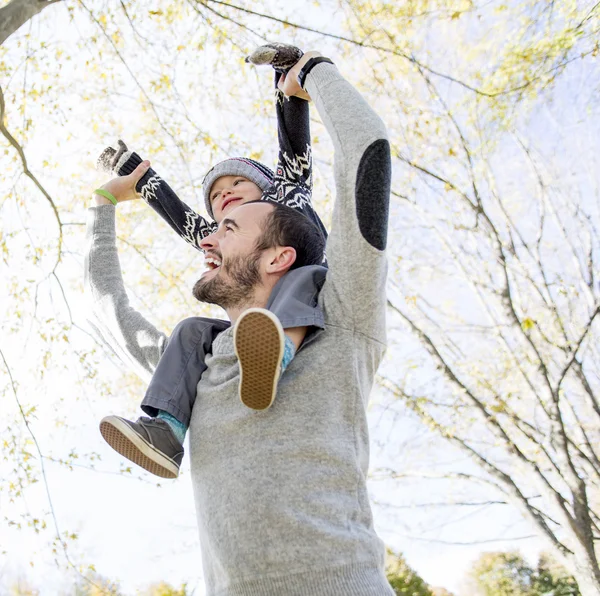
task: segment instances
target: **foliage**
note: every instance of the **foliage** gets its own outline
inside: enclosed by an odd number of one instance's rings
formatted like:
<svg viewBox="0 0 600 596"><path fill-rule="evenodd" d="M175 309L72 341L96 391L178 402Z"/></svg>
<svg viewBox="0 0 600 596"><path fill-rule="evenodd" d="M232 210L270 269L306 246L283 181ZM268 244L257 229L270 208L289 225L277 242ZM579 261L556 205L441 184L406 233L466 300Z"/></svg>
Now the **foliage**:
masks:
<svg viewBox="0 0 600 596"><path fill-rule="evenodd" d="M190 596L190 593L188 592L185 584L179 588L175 588L172 586L164 582L160 582L149 587L147 591L143 592L142 596Z"/></svg>
<svg viewBox="0 0 600 596"><path fill-rule="evenodd" d="M565 569L551 560L548 555L541 555L536 568L531 568L518 552L493 552L482 554L474 564L470 574L475 580L479 593L483 596L540 596L544 595L563 596L579 596L580 592L573 577L568 576Z"/></svg>
<svg viewBox="0 0 600 596"><path fill-rule="evenodd" d="M85 577L81 577L75 584L61 590L60 591L61 596L124 596L117 582L110 581L96 573L89 573ZM141 596L190 596L185 584L178 588L175 587L166 582L160 582L152 584L137 593ZM47 591L32 587L26 580L21 580L12 584L8 592L10 596L39 596Z"/></svg>
<svg viewBox="0 0 600 596"><path fill-rule="evenodd" d="M407 564L402 555L394 553L388 549L386 560L386 575L396 595L419 596L433 596L432 592L422 578Z"/></svg>
<svg viewBox="0 0 600 596"><path fill-rule="evenodd" d="M124 596L118 583L101 576L100 574L92 572L87 574L79 579L74 585L69 587L63 591L64 596Z"/></svg>
<svg viewBox="0 0 600 596"><path fill-rule="evenodd" d="M541 594L552 594L552 596L579 596L580 592L574 577L569 574L564 567L558 564L549 553L543 553L539 559L535 575L535 580L537 588Z"/></svg>

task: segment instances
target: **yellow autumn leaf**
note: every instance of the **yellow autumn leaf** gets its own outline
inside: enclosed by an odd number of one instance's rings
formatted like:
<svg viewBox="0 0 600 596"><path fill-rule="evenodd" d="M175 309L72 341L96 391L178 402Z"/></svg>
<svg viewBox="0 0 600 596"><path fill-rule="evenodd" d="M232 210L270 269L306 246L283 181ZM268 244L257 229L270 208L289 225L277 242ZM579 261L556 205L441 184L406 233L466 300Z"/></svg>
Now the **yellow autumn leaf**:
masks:
<svg viewBox="0 0 600 596"><path fill-rule="evenodd" d="M522 321L522 326L523 330L528 331L532 329L535 325L535 323L531 318L527 318Z"/></svg>

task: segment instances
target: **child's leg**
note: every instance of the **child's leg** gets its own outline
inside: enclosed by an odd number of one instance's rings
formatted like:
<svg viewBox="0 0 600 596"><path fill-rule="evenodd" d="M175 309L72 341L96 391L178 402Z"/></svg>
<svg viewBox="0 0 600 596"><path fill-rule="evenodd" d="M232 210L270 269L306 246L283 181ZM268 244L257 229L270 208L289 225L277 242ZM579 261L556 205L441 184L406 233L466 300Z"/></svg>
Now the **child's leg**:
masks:
<svg viewBox="0 0 600 596"><path fill-rule="evenodd" d="M159 361L141 406L142 410L152 418L141 417L135 422L116 416L108 416L101 421L100 430L106 441L119 453L152 473L162 477L171 478L177 477L183 454L182 444L190 421L191 413L196 397L197 385L205 368L205 355L210 352L213 341L217 334L230 326L228 321L193 317L183 321L176 326Z"/></svg>
<svg viewBox="0 0 600 596"><path fill-rule="evenodd" d="M299 348L306 336L306 334L309 328L308 326L300 326L296 327L284 328L284 333L286 337L291 341L294 347L294 352L296 352Z"/></svg>
<svg viewBox="0 0 600 596"><path fill-rule="evenodd" d="M158 417L161 412L169 414L187 429L196 397L197 385L206 367L205 360L206 354L211 352L212 343L218 334L231 326L228 321L198 317L191 317L182 321L176 326L158 363L140 408L151 417Z"/></svg>
<svg viewBox="0 0 600 596"><path fill-rule="evenodd" d="M275 398L279 378L300 348L308 333L311 340L317 330L324 328L324 316L318 304L318 293L325 279L327 269L320 266L305 266L289 272L276 285L267 304L268 312L263 309L250 309L242 314L236 323L234 334L235 345L240 365L240 384L239 393L241 401L248 407L260 410L268 408Z"/></svg>

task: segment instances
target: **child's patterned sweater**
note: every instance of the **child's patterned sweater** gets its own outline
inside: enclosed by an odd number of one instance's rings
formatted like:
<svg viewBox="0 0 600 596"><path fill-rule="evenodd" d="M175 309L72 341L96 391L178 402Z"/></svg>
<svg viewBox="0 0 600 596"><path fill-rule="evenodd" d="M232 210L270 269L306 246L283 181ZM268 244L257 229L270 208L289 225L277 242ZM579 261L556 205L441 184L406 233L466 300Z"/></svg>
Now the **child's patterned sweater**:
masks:
<svg viewBox="0 0 600 596"><path fill-rule="evenodd" d="M307 101L296 97L285 97L280 90L276 88L276 104L279 150L273 185L263 193L262 199L284 204L300 211L315 223L325 238L328 234L321 220L314 210L311 202L312 188L312 158L310 138L309 106ZM217 224L203 217L178 198L174 191L151 167L137 184L136 189L147 203L186 241L199 250L202 239L216 230ZM130 151L121 143L121 150L116 156L112 165L114 173L121 176L130 174L143 160L137 153ZM275 84L281 75L276 73Z"/></svg>

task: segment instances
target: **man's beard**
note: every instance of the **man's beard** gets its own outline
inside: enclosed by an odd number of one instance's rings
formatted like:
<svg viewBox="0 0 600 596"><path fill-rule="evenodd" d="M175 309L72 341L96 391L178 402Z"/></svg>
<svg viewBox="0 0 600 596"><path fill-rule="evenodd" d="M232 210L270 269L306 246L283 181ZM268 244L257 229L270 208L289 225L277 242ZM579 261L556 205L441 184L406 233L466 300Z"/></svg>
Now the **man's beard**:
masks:
<svg viewBox="0 0 600 596"><path fill-rule="evenodd" d="M193 295L199 301L218 305L225 309L242 305L251 301L254 294L254 289L261 281L258 263L260 259L260 252L256 251L249 255L233 257L226 262L222 260L221 271L212 279L205 281L201 278L194 284ZM220 278L220 273L226 273L230 279Z"/></svg>

